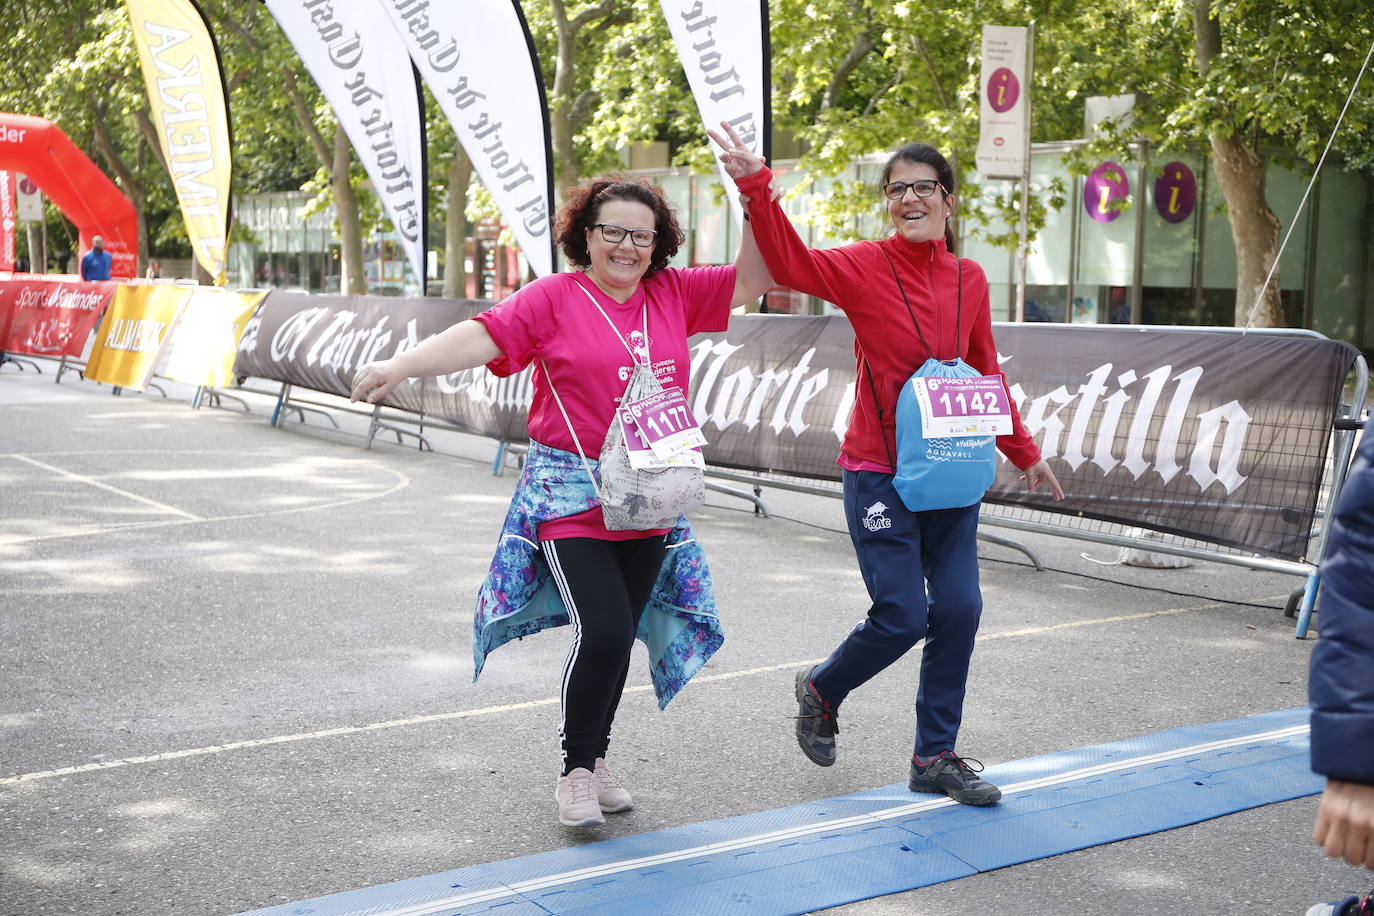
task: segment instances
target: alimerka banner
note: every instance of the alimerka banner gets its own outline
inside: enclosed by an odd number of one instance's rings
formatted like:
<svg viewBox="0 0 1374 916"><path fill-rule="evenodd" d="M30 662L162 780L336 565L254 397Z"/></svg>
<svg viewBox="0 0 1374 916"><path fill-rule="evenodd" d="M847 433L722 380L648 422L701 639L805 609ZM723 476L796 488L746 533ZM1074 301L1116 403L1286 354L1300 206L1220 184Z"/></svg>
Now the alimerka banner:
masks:
<svg viewBox="0 0 1374 916"><path fill-rule="evenodd" d="M190 288L165 285L140 285L120 285L99 329L84 374L88 379L140 391L145 390L164 352L176 322L190 295Z"/></svg>
<svg viewBox="0 0 1374 916"><path fill-rule="evenodd" d="M550 137L542 74L517 0L488 0L478 3L438 3L421 0L376 0L389 16L419 73L430 89L535 274L542 277L553 271L552 216L554 207Z"/></svg>
<svg viewBox="0 0 1374 916"><path fill-rule="evenodd" d="M197 260L218 285L224 285L230 210L231 146L229 115L225 87L216 46L204 16L192 0L125 0L147 90L150 114L176 192L183 220Z"/></svg>
<svg viewBox="0 0 1374 916"><path fill-rule="evenodd" d="M1003 459L988 501L1141 526L1284 559L1304 557L1315 514L1336 405L1357 350L1345 343L1314 338L1192 330L997 324L994 329L1013 399L1068 495L1058 504L1041 493L1026 495L1019 471ZM689 402L708 441L704 452L712 465L831 480L841 476L835 461L853 403L853 334L844 318L750 315L732 319L728 332L691 337L692 379ZM236 371L344 395L359 364L396 354L484 307L485 303L436 300L323 297L272 292L241 341ZM523 439L528 376L499 380L480 370L400 385L385 403L443 419L471 432L511 440Z"/></svg>
<svg viewBox="0 0 1374 916"><path fill-rule="evenodd" d="M423 102L415 72L404 44L378 0L353 0L329 3L318 0L266 0L266 5L334 111L372 183L385 212L402 239L414 276L423 290L426 274L426 149Z"/></svg>
<svg viewBox="0 0 1374 916"><path fill-rule="evenodd" d="M731 124L751 151L767 158L770 133L770 56L768 52L769 32L766 0L661 0L661 5L699 111L707 128L718 131L722 122ZM735 193L726 193L737 225L744 215ZM717 167L726 190L735 187L717 158Z"/></svg>
<svg viewBox="0 0 1374 916"><path fill-rule="evenodd" d="M81 356L87 340L119 285L115 282L56 281L34 277L0 282L0 350L57 358Z"/></svg>
<svg viewBox="0 0 1374 916"><path fill-rule="evenodd" d="M260 292L229 292L200 287L193 291L176 325L165 365L159 373L165 377L192 385L218 387L230 385L235 376L233 369L240 337L265 294Z"/></svg>

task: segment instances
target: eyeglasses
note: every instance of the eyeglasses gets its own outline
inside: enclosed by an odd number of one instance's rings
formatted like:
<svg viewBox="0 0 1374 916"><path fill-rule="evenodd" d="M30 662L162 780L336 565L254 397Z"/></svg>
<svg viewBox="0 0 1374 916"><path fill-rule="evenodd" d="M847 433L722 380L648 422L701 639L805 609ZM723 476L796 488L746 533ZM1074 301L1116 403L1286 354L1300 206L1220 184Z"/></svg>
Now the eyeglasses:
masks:
<svg viewBox="0 0 1374 916"><path fill-rule="evenodd" d="M643 228L631 229L616 224L598 223L593 226L599 230L604 241L613 244L620 244L628 234L634 246L644 248L652 247L655 243L657 230Z"/></svg>
<svg viewBox="0 0 1374 916"><path fill-rule="evenodd" d="M892 181L885 185L883 189L887 198L894 200L900 200L904 198L908 189L913 190L917 198L928 198L934 195L937 189L947 194L948 192L940 182L928 179L921 179L914 182Z"/></svg>

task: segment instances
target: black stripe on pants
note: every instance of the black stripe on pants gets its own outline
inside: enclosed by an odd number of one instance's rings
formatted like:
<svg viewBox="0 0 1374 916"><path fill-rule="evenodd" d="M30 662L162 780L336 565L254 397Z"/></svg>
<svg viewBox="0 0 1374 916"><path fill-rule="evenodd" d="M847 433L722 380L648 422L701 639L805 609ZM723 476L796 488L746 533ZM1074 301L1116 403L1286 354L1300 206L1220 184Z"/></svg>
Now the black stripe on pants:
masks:
<svg viewBox="0 0 1374 916"><path fill-rule="evenodd" d="M564 775L578 767L593 770L595 759L606 755L612 725L628 672L629 659L639 622L661 569L666 549L663 535L624 541L572 538L540 542L558 591L567 607L574 635L564 668L560 698L562 714L560 733Z"/></svg>

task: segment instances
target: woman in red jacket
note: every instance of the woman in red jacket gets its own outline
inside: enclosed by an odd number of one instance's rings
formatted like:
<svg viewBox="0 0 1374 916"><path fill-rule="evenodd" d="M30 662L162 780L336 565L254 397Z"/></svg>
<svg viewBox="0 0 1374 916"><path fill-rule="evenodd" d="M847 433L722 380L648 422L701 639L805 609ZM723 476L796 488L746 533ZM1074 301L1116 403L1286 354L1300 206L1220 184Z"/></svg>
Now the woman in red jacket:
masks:
<svg viewBox="0 0 1374 916"><path fill-rule="evenodd" d="M885 239L820 250L808 249L769 192L772 173L725 123L727 138L711 133L724 152L721 158L748 204L748 217L774 282L830 301L845 313L854 328L857 361L855 405L837 462L843 467L845 513L861 571L873 603L865 617L822 664L797 674L797 739L807 758L824 767L835 762L838 707L849 694L925 639L916 705L916 736L908 786L914 791L942 792L964 804L987 805L1000 800L1001 791L977 775L981 765L956 753L967 675L982 606L978 580L976 534L980 501L960 508L909 511L894 488L896 404L903 385L927 359L963 359L981 374L1001 378L992 333L987 279L978 263L955 257L949 223L956 205L952 167L936 149L922 144L905 145L888 160L880 185L895 232ZM1046 484L1058 500L1064 492L1011 405L1012 433L997 437L997 448L1021 470L1030 491Z"/></svg>

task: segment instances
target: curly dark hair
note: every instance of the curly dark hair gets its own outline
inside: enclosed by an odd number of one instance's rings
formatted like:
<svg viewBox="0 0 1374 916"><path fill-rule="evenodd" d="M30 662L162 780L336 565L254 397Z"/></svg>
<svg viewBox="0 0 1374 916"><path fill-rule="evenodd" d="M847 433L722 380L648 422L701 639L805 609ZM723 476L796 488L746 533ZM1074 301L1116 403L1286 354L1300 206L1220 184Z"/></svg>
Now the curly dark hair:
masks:
<svg viewBox="0 0 1374 916"><path fill-rule="evenodd" d="M642 178L613 174L599 177L586 184L567 189L563 208L558 215L556 226L556 240L570 263L583 268L589 267L591 262L587 241L587 231L597 223L600 205L609 201L620 200L642 203L654 212L657 235L649 266L644 275L646 279L668 265L685 240L672 207L661 189Z"/></svg>

